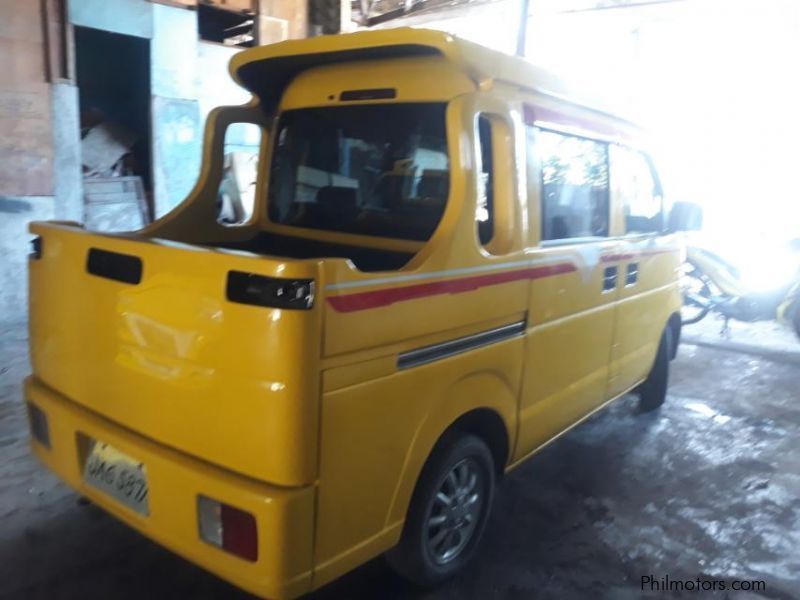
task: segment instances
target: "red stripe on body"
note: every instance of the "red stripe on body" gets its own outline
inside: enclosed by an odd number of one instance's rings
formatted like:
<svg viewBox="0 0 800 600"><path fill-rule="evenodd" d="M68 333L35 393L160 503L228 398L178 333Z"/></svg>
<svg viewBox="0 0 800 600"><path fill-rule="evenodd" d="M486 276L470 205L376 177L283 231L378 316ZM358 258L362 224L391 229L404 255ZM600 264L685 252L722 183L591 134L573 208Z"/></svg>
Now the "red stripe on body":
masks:
<svg viewBox="0 0 800 600"><path fill-rule="evenodd" d="M483 287L521 280L532 280L577 271L576 265L565 262L551 265L538 266L512 271L467 277L458 279L440 281L357 293L339 296L333 296L326 298L332 308L338 312L352 312L391 305L397 302L444 294L453 294L475 290Z"/></svg>
<svg viewBox="0 0 800 600"><path fill-rule="evenodd" d="M556 109L528 103L523 103L523 120L526 125L535 126L546 126L550 124L558 126L576 128L589 135L617 138L632 141L637 135L622 127L616 127L607 121L621 121L615 117L595 115L593 119L583 111L584 116L573 114ZM635 126L627 124L630 128L635 128Z"/></svg>
<svg viewBox="0 0 800 600"><path fill-rule="evenodd" d="M631 253L625 254L617 254L601 255L601 262L605 263L621 261L625 260L629 260L634 258L638 255Z"/></svg>

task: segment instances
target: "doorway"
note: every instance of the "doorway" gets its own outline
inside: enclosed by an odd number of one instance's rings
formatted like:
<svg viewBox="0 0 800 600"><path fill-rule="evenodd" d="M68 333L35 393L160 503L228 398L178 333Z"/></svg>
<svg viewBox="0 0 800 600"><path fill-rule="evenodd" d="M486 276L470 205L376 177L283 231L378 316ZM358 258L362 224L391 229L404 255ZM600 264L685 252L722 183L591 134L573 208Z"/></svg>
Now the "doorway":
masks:
<svg viewBox="0 0 800 600"><path fill-rule="evenodd" d="M87 228L107 230L137 229L152 220L153 211L150 110L150 43L148 39L77 26L74 28L76 77L79 95L82 158L84 182L84 210Z"/></svg>

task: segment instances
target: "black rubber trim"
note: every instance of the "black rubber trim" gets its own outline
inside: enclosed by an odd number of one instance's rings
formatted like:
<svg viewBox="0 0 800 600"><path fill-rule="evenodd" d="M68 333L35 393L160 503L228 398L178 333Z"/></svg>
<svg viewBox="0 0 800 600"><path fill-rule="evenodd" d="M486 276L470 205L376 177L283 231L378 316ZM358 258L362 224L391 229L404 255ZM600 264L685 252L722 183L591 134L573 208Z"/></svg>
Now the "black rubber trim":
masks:
<svg viewBox="0 0 800 600"><path fill-rule="evenodd" d="M397 94L396 89L392 88L378 88L374 89L348 90L341 92L339 99L341 101L359 101L370 100L391 99L396 98Z"/></svg>
<svg viewBox="0 0 800 600"><path fill-rule="evenodd" d="M398 355L397 365L398 369L406 369L429 363L487 345L522 335L526 328L526 321L522 321L463 337L405 352Z"/></svg>
<svg viewBox="0 0 800 600"><path fill-rule="evenodd" d="M33 260L37 260L41 259L43 250L43 242L41 236L35 236L31 241L31 250L29 254L29 258Z"/></svg>
<svg viewBox="0 0 800 600"><path fill-rule="evenodd" d="M124 283L136 285L141 282L143 268L142 261L139 257L109 251L96 248L91 248L88 253L86 269L90 274Z"/></svg>

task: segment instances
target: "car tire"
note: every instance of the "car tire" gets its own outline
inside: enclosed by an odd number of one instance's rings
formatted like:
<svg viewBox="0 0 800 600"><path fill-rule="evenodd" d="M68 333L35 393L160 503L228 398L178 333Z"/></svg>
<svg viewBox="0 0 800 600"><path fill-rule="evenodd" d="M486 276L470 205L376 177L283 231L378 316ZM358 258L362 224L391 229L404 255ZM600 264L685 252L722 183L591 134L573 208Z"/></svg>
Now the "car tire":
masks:
<svg viewBox="0 0 800 600"><path fill-rule="evenodd" d="M647 378L638 388L639 402L639 407L642 412L647 412L657 409L664 403L667 393L672 342L671 328L667 326L662 334L653 366Z"/></svg>
<svg viewBox="0 0 800 600"><path fill-rule="evenodd" d="M474 435L451 430L443 435L423 468L412 497L402 535L399 544L387 553L387 561L398 574L417 585L430 586L443 582L457 573L474 555L486 525L493 501L495 482L495 464L490 450L482 440Z"/></svg>

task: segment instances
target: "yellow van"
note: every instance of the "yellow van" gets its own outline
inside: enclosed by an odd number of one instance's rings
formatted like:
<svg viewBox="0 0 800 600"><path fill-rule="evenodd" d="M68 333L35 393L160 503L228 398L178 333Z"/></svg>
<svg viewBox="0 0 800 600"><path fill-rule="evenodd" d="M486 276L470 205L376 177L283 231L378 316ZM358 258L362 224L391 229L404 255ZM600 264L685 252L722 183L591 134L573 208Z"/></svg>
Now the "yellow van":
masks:
<svg viewBox="0 0 800 600"><path fill-rule="evenodd" d="M35 223L30 268L30 336L33 372L25 387L35 454L81 494L143 534L232 583L262 597L289 598L311 591L383 552L400 573L421 584L434 584L457 572L474 554L490 511L496 479L615 397L637 390L644 410L661 405L680 332L679 243L666 221L659 179L641 145L641 133L630 123L576 100L556 79L527 63L430 30L397 29L285 42L242 52L232 60L231 75L254 95L248 105L216 109L208 119L201 177L187 200L142 231L123 234L91 233L71 223ZM255 187L236 185L236 163L250 164Z"/></svg>

